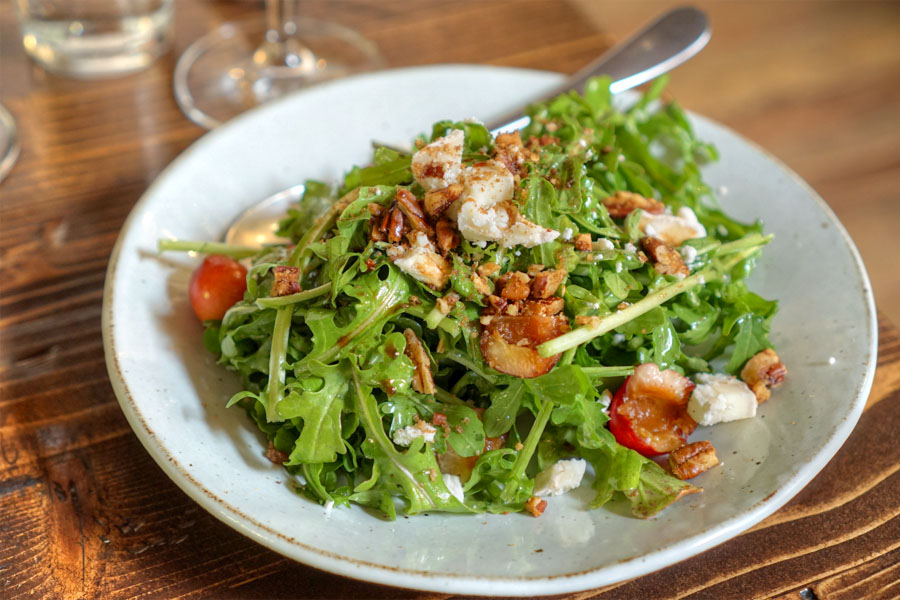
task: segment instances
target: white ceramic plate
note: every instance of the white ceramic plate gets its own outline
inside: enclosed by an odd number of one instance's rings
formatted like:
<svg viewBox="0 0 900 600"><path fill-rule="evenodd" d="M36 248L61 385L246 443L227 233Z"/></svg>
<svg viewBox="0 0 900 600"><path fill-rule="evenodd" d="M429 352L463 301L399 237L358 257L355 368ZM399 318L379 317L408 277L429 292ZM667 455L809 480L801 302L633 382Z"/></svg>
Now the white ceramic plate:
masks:
<svg viewBox="0 0 900 600"><path fill-rule="evenodd" d="M175 483L213 515L257 542L304 563L334 573L383 584L447 592L493 595L551 594L591 588L638 576L674 563L727 540L769 515L796 494L831 459L858 420L869 392L876 361L876 314L867 275L851 239L826 204L790 170L735 134L701 117L694 117L699 137L717 144L723 160L704 171L713 189L728 187L721 199L726 210L741 220L763 219L776 238L763 255L753 283L759 293L782 300L772 338L791 373L756 419L720 425L707 432L724 463L698 480L706 491L680 501L652 520L635 520L620 504L588 512L589 486L554 500L541 519L523 515L427 515L387 522L359 507L331 512L289 491L284 472L262 456L262 439L242 411L223 408L238 383L203 350L200 325L191 312L185 291L195 258L175 253L157 255L158 238L219 239L234 216L256 201L307 178L337 180L349 166L368 160L370 139L407 141L439 119L487 118L560 83L560 74L474 66L446 66L389 71L331 83L262 107L204 136L170 165L139 201L125 224L110 261L104 297L103 332L110 377L124 412L144 446Z"/></svg>

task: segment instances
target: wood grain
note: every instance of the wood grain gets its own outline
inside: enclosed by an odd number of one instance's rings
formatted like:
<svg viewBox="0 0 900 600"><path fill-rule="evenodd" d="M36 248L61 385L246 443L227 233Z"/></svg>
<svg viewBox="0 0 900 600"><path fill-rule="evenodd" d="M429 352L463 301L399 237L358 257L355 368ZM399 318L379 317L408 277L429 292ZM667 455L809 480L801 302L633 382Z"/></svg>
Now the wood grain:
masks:
<svg viewBox="0 0 900 600"><path fill-rule="evenodd" d="M18 118L23 144L22 155L0 192L0 598L350 598L445 598L449 596L381 587L331 575L300 565L262 548L214 519L173 485L143 449L123 418L107 379L100 332L100 305L108 255L131 207L163 168L204 132L181 115L170 93L174 61L189 43L219 23L260 13L261 3L179 1L174 50L141 74L101 81L75 81L46 74L26 60L19 46L10 3L0 4L0 99ZM795 2L789 3L705 2L717 28L711 47L674 76L671 91L688 106L722 121L775 151L822 192L857 238L865 256L896 255L890 233L900 221L896 201L900 133L895 126L900 94L897 2ZM878 370L866 411L847 443L819 476L782 509L741 536L682 563L627 583L571 596L579 598L855 598L900 598L900 451L894 442L900 427L900 335L882 317ZM455 61L572 71L655 13L667 2L557 1L354 1L303 3L308 11L356 27L378 44L392 67ZM872 264L880 300L900 289L893 258Z"/></svg>

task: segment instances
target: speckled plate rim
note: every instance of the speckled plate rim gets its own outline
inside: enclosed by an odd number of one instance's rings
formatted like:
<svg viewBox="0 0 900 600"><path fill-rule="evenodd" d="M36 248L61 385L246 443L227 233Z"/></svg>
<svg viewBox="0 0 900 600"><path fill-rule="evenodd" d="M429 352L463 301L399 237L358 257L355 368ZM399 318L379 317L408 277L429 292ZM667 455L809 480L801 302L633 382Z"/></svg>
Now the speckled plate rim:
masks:
<svg viewBox="0 0 900 600"><path fill-rule="evenodd" d="M877 355L877 317L871 285L862 260L851 238L832 210L814 190L777 158L723 126L693 114L692 118L702 120L739 138L775 163L788 175L803 186L831 224L836 227L851 253L859 279L856 283L862 292L867 313L864 318L870 356L853 401L825 444L787 483L751 508L717 525L679 542L612 565L602 565L586 571L535 577L475 577L463 574L432 573L363 561L327 552L274 530L244 514L240 508L213 494L167 451L146 421L120 367L114 337L117 325L113 312L117 267L125 237L145 209L154 189L190 153L200 152L206 144L213 143L220 131L234 123L265 111L265 106L239 117L234 121L203 136L171 163L138 201L123 226L110 257L103 294L102 331L106 362L111 384L125 416L140 441L169 478L185 493L223 523L270 549L318 569L363 581L398 587L463 594L524 596L556 594L595 588L640 576L673 564L711 548L737 535L770 515L791 499L826 465L847 439L862 413L873 382ZM443 65L389 70L354 79L419 73L425 71L460 69L539 73L559 79L560 74L519 69L471 65ZM346 85L351 79L323 85ZM291 102L294 97L287 97L273 103Z"/></svg>

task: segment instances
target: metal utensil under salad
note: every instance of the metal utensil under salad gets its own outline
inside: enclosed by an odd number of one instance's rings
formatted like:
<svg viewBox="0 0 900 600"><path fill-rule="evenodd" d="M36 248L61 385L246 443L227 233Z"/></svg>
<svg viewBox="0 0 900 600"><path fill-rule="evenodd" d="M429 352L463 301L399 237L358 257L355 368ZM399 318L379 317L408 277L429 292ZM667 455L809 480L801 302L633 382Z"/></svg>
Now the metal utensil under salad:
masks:
<svg viewBox="0 0 900 600"><path fill-rule="evenodd" d="M653 79L673 69L697 54L707 43L711 34L708 18L704 12L692 7L680 7L667 12L621 43L613 47L560 84L539 97L532 98L523 106L497 116L484 125L493 134L520 129L528 125L531 118L523 115L524 107L532 103L548 99L570 90L582 92L587 81L593 76L608 75L613 81L609 88L613 94L630 89ZM279 220L285 215L289 206L300 199L304 190L303 184L298 184L270 196L252 206L237 217L225 233L224 242L231 244L257 246L285 241L276 235Z"/></svg>

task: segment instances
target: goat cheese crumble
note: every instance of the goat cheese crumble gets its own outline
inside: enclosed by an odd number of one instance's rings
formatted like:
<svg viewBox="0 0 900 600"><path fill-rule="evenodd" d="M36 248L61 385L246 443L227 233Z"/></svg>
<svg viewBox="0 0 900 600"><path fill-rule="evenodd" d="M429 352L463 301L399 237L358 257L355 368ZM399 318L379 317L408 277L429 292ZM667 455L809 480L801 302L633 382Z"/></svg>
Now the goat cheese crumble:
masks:
<svg viewBox="0 0 900 600"><path fill-rule="evenodd" d="M694 389L688 403L688 414L699 424L705 426L747 418L755 417L758 402L755 395L744 382L730 375L700 373L694 378L698 384Z"/></svg>

